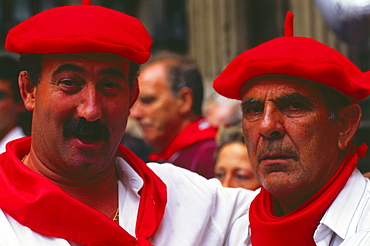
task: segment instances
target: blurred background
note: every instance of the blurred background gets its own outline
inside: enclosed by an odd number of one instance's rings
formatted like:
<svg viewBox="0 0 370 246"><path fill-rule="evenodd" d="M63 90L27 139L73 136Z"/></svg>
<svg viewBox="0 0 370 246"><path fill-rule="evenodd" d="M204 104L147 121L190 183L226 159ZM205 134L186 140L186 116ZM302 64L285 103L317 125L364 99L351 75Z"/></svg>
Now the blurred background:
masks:
<svg viewBox="0 0 370 246"><path fill-rule="evenodd" d="M188 55L194 59L200 68L205 81L206 93L205 98L212 93L212 82L227 64L236 56L245 50L277 37L283 36L283 30L285 15L288 10L292 11L295 15L294 22L294 35L313 38L339 51L351 60L363 71L370 70L370 46L369 42L370 32L370 0L241 0L92 0L92 3L114 9L136 17L142 21L154 40L153 51L166 49ZM0 55L8 54L3 47L6 34L9 29L18 23L42 11L53 7L71 4L80 4L82 0L0 0ZM360 102L364 112L363 120L358 133L354 141L356 145L366 141L370 146L370 99L368 98ZM362 172L370 171L370 155L366 158L361 160L358 166Z"/></svg>

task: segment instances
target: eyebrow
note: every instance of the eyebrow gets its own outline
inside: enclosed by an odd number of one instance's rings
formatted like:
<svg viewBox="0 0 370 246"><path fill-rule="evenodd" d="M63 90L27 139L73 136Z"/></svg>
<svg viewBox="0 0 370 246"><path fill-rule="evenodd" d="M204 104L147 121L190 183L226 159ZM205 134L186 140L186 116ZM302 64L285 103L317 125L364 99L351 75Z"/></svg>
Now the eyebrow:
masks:
<svg viewBox="0 0 370 246"><path fill-rule="evenodd" d="M273 100L271 101L274 102L276 104L282 103L290 101L300 101L304 103L309 106L313 106L314 104L310 98L300 93L295 92L290 94L284 95ZM259 99L255 98L248 98L244 100L243 100L241 104L242 109L244 109L249 106L254 104L261 103L263 102Z"/></svg>
<svg viewBox="0 0 370 246"><path fill-rule="evenodd" d="M244 111L248 106L259 103L263 103L262 102L260 99L254 98L248 98L244 100L241 103L241 108L243 112L244 112Z"/></svg>
<svg viewBox="0 0 370 246"><path fill-rule="evenodd" d="M67 64L63 64L58 67L52 74L52 76L54 76L62 72L67 71L74 71L80 73L82 73L86 70L82 67L78 66L74 64L66 63Z"/></svg>
<svg viewBox="0 0 370 246"><path fill-rule="evenodd" d="M125 75L121 70L113 68L104 68L99 71L99 75L111 75L120 77L124 79L125 80L127 80L127 77Z"/></svg>
<svg viewBox="0 0 370 246"><path fill-rule="evenodd" d="M56 69L53 73L52 76L54 76L62 72L67 71L73 71L78 73L82 73L86 71L85 70L84 68L74 64L68 63L64 64L63 64ZM125 80L127 80L127 78L124 74L123 72L118 69L112 68L103 68L105 69L101 69L98 74L101 75L111 75L120 77L124 79Z"/></svg>
<svg viewBox="0 0 370 246"><path fill-rule="evenodd" d="M299 101L305 103L306 105L313 106L314 104L311 99L307 96L304 95L300 93L295 92L295 93L290 94L280 97L275 100L272 100L276 103L287 101Z"/></svg>

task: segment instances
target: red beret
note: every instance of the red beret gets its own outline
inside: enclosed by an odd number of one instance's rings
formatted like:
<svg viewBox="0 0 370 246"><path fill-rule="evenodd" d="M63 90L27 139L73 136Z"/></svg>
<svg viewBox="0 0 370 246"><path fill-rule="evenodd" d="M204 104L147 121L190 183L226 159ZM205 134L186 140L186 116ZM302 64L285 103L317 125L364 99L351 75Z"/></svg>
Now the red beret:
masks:
<svg viewBox="0 0 370 246"><path fill-rule="evenodd" d="M292 37L283 37L274 39L244 52L235 58L222 72L214 81L213 88L220 94L226 97L234 99L242 100L242 86L252 79L267 74L277 74L288 75L310 80L329 86L346 95L352 102L356 102L366 97L370 94L370 72L364 73L347 58L335 50L321 43L309 38Z"/></svg>
<svg viewBox="0 0 370 246"><path fill-rule="evenodd" d="M99 6L84 4L86 5L71 5L53 8L42 12L22 22L10 30L6 38L5 49L19 54L28 53L46 54L57 53L71 53L94 52L110 53L118 55L140 64L144 63L149 59L152 40L146 29L139 20L135 18L114 10Z"/></svg>

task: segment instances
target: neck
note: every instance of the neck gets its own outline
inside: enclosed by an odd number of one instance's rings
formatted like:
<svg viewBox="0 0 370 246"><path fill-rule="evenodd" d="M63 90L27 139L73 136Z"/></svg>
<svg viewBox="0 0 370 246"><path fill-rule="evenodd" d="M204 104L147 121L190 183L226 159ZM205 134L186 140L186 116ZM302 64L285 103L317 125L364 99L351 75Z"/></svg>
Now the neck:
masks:
<svg viewBox="0 0 370 246"><path fill-rule="evenodd" d="M110 164L110 169L91 177L78 179L61 175L61 172L56 172L50 169L39 160L32 148L30 152L23 161L29 168L45 177L62 189L68 194L89 206L101 212L112 219L117 211L118 203L118 192L117 177L114 163ZM113 207L112 204L116 204Z"/></svg>
<svg viewBox="0 0 370 246"><path fill-rule="evenodd" d="M290 192L282 194L272 194L272 213L276 216L281 216L289 213L297 209L306 202L318 192L321 188L325 186L336 173L340 167L345 157L349 150L345 150L347 151L340 152L338 159L334 160L336 164L333 165L314 180L313 179L310 183L306 183L301 187Z"/></svg>
<svg viewBox="0 0 370 246"><path fill-rule="evenodd" d="M190 124L200 118L192 113L190 114L185 116L185 114L179 121L177 125L176 123L176 128L172 128L171 130L172 136L171 138L167 138L167 140L166 142L165 138L161 138L159 142L158 142L154 144L153 142L153 146L159 150L159 152L164 152L173 139Z"/></svg>

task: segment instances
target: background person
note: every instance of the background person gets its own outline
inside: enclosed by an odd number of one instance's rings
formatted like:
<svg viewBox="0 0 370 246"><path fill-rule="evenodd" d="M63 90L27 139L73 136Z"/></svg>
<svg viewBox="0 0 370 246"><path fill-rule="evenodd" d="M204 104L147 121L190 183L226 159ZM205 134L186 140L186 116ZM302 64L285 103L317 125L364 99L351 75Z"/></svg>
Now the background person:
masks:
<svg viewBox="0 0 370 246"><path fill-rule="evenodd" d="M235 188L239 187L252 190L257 190L260 186L260 184L255 177L252 170L248 155L248 151L245 145L244 138L241 128L241 126L237 125L236 126L224 127L219 128L218 134L216 138L218 149L215 158L215 178L219 179L223 186Z"/></svg>
<svg viewBox="0 0 370 246"><path fill-rule="evenodd" d="M271 40L241 54L233 60L214 82L214 89L226 97L242 100L243 124L243 131L253 170L262 187L260 192L252 202L248 215L236 223L240 225L240 231L234 230L231 234L234 238L245 236L245 245L327 245L336 246L345 244L349 241L358 243L351 245L367 245L370 237L364 238L370 227L370 184L368 179L364 178L356 166L359 157L364 156L367 147L363 145L357 148L350 143L358 128L362 114L360 106L356 102L368 96L370 92L370 72L363 73L350 61L338 52L312 39L292 36L292 14L288 13L286 23L286 36Z"/></svg>
<svg viewBox="0 0 370 246"><path fill-rule="evenodd" d="M150 145L157 149L159 153L154 153L149 156L150 161L169 162L197 173L207 178L213 177L214 173L214 167L213 158L216 148L215 137L217 132L217 128L211 127L207 120L202 116L203 86L201 74L193 61L187 57L170 52L160 52L152 57L141 69L140 74L138 78L139 82L140 92L138 99L131 111L131 117L136 119L142 131L144 140Z"/></svg>
<svg viewBox="0 0 370 246"><path fill-rule="evenodd" d="M224 126L231 126L235 125L240 124L242 116L240 108L240 102L237 100L227 98L217 93L212 93L207 99L205 103L205 117L210 124L214 127L218 128Z"/></svg>
<svg viewBox="0 0 370 246"><path fill-rule="evenodd" d="M6 144L10 141L25 136L25 135L21 127L16 124L18 124L19 116L24 109L23 102L19 92L18 81L18 76L20 69L19 65L16 59L9 56L0 56L0 153L4 153Z"/></svg>

